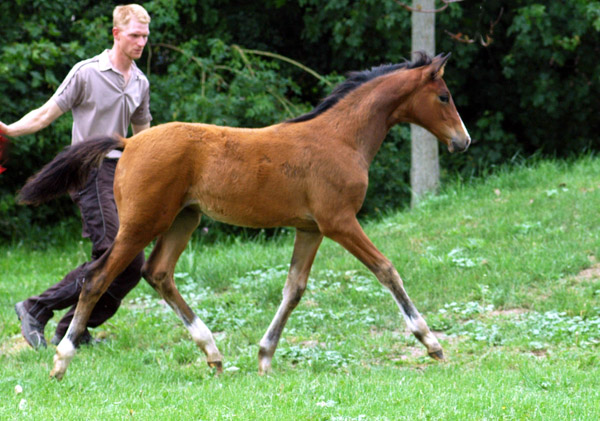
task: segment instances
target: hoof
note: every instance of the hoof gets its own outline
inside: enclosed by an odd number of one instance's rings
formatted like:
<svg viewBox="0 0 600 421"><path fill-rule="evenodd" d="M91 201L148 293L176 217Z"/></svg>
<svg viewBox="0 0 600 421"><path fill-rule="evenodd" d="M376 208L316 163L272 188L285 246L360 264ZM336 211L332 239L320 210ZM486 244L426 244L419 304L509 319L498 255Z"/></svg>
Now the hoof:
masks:
<svg viewBox="0 0 600 421"><path fill-rule="evenodd" d="M271 373L271 363L274 351L272 352L267 351L267 347L261 346L259 350L258 357L258 374L262 376Z"/></svg>
<svg viewBox="0 0 600 421"><path fill-rule="evenodd" d="M53 379L61 380L66 372L68 365L68 360L63 358L61 359L58 354L54 354L53 363L54 363L53 368L50 373L50 378L55 378Z"/></svg>
<svg viewBox="0 0 600 421"><path fill-rule="evenodd" d="M434 359L438 361L445 361L444 354L443 356L443 352L440 348L440 350L434 351L429 353L429 356Z"/></svg>
<svg viewBox="0 0 600 421"><path fill-rule="evenodd" d="M67 370L61 370L56 367L54 367L51 371L49 375L50 379L55 379L60 381L63 377L66 371Z"/></svg>
<svg viewBox="0 0 600 421"><path fill-rule="evenodd" d="M271 368L270 366L266 367L262 366L259 366L258 374L261 376L263 376L267 375L271 373Z"/></svg>
<svg viewBox="0 0 600 421"><path fill-rule="evenodd" d="M260 356L259 354L259 361L258 374L262 376L267 375L271 373L271 361L272 359L266 356Z"/></svg>
<svg viewBox="0 0 600 421"><path fill-rule="evenodd" d="M222 362L220 361L213 361L211 362L207 362L210 368L216 369L216 374L218 375L223 373Z"/></svg>

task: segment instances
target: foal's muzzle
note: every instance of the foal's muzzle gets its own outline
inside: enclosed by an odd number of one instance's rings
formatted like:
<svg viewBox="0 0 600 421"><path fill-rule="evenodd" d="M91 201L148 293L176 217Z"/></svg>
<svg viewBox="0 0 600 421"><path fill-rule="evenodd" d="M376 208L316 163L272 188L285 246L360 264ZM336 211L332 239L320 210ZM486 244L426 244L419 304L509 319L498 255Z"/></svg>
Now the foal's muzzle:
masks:
<svg viewBox="0 0 600 421"><path fill-rule="evenodd" d="M470 136L465 138L452 138L449 144L448 145L448 149L450 153L457 152L465 152L471 144L471 140Z"/></svg>

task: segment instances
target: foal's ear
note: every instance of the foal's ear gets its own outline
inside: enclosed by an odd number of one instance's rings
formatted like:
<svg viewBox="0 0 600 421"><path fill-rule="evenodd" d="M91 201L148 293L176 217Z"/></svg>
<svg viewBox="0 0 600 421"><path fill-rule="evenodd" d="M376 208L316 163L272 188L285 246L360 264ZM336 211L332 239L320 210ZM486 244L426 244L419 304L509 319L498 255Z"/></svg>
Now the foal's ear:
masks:
<svg viewBox="0 0 600 421"><path fill-rule="evenodd" d="M431 80L435 80L439 79L443 77L445 65L451 54L449 53L445 55L444 54L440 54L433 58L431 65L432 70L431 73Z"/></svg>

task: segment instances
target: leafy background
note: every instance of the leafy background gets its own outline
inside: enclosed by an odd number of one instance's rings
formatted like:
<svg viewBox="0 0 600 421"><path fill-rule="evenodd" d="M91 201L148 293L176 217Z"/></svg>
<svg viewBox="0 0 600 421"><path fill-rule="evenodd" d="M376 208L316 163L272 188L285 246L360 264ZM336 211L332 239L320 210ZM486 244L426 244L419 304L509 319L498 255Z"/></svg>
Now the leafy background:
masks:
<svg viewBox="0 0 600 421"><path fill-rule="evenodd" d="M410 57L410 13L391 0L268 0L249 2L226 0L154 0L142 3L152 15L150 43L138 64L151 81L151 109L155 124L176 120L254 127L268 125L309 110L348 71L367 68L386 62L397 62ZM466 155L440 154L443 178L486 176L502 164L523 160L533 155L565 157L599 149L600 68L600 1L554 0L466 1L452 5L436 16L436 50L453 53L445 77L465 123L476 142ZM119 2L16 0L0 3L0 120L10 123L48 100L73 64L97 54L112 44L110 29L112 8ZM39 133L14 139L7 171L0 176L0 237L9 239L32 233L43 237L43 227L77 220L73 206L67 198L34 209L15 205L15 193L29 177L70 141L71 117L67 114ZM409 204L410 141L407 126L392 129L370 171L371 183L363 215L374 215ZM319 78L292 63L258 53L269 52L284 56L315 71Z"/></svg>

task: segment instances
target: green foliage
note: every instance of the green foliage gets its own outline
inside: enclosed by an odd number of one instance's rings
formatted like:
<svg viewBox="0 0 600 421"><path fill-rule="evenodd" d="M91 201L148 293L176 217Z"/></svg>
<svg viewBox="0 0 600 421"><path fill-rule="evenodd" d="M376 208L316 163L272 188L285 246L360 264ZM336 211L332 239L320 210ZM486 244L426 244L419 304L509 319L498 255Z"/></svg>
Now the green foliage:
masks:
<svg viewBox="0 0 600 421"><path fill-rule="evenodd" d="M369 187L364 205L361 211L363 215L376 216L389 209L404 206L410 202L410 142L410 130L408 125L393 128L389 133L369 171Z"/></svg>
<svg viewBox="0 0 600 421"><path fill-rule="evenodd" d="M514 116L523 129L523 137L530 140L530 148L547 150L563 154L563 149L580 150L588 146L593 133L600 129L599 119L591 119L585 110L598 109L600 88L598 76L600 65L595 58L600 37L594 13L598 11L598 3L591 4L587 1L570 1L567 7L563 2L525 5L517 10L511 25L507 30L507 34L515 39L513 44L503 60L503 73L509 82L519 81L519 107L530 112ZM523 72L524 68L536 71Z"/></svg>
<svg viewBox="0 0 600 421"><path fill-rule="evenodd" d="M410 58L410 13L393 1L303 0L265 0L261 2L178 0L151 0L144 3L152 17L150 43L138 64L151 81L151 110L156 124L174 120L196 121L237 126L263 126L303 113L315 105L346 72ZM600 36L600 2L585 0L514 0L453 3L436 17L436 50L453 53L445 77L464 121L476 142L465 155L440 154L444 179L485 175L501 164L537 154L562 157L600 148L597 135L600 130L600 62L596 59ZM111 46L111 11L118 2L67 1L53 2L19 0L0 3L0 120L10 123L47 101L75 62L92 56ZM22 235L29 224L47 226L74 214L74 207L67 199L32 210L14 205L14 194L32 174L70 142L70 116L64 116L42 132L13 140L8 170L0 176L0 237L7 238ZM409 136L405 127L391 131L371 169L371 183L363 214L373 215L386 209L405 206L409 200ZM258 55L256 51L278 54L307 66L302 67L273 56ZM307 68L324 77L315 77Z"/></svg>
<svg viewBox="0 0 600 421"><path fill-rule="evenodd" d="M279 72L279 62L264 60L255 55L249 54L237 45L230 46L218 39L212 39L207 42L210 52L203 58L198 57L200 46L194 42L188 42L180 48L164 44L158 44L159 53L175 55L168 67L168 72L165 76L155 75L153 80L152 105L159 111L153 114L160 121L199 121L222 125L249 127L258 127L275 123L296 115L307 108L295 104L287 98L299 94L299 88L292 80Z"/></svg>
<svg viewBox="0 0 600 421"><path fill-rule="evenodd" d="M304 25L302 38L308 42L320 46L317 51L328 64L328 68L318 67L324 72L332 68L343 71L354 70L386 62L398 62L405 57L409 57L411 24L410 13L391 1L368 0L357 2L345 0L298 0L299 5L304 9Z"/></svg>

